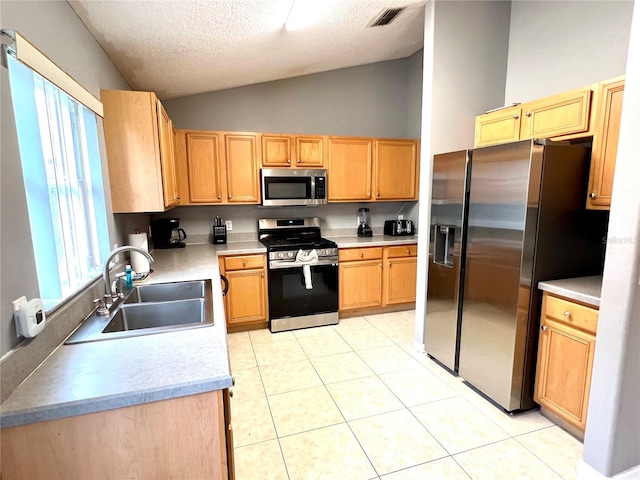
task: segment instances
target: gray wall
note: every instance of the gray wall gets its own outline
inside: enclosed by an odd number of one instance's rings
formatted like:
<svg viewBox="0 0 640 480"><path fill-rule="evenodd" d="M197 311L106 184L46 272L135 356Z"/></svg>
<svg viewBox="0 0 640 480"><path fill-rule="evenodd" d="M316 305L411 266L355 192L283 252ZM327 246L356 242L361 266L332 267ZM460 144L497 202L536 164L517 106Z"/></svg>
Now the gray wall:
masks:
<svg viewBox="0 0 640 480"><path fill-rule="evenodd" d="M409 132L415 133L415 127L409 129L408 100L415 101L421 85L410 74L414 62L409 58L355 67L186 97L164 100L163 104L177 128L186 129L222 130L384 137L410 138Z"/></svg>
<svg viewBox="0 0 640 480"><path fill-rule="evenodd" d="M0 337L0 352L3 356L20 342L15 332L11 301L23 295L31 299L39 296L34 257L15 127L14 117L9 89L7 68L2 67L0 73L2 95L1 200L2 209L1 224ZM28 2L3 0L0 4L0 13L3 28L18 30L32 43L97 97L101 88L129 89L128 85L69 5L63 1L44 1ZM111 243L121 242L122 221L108 215ZM103 176L108 185L108 176L104 151L104 138L100 135L104 163ZM20 348L28 348L33 341L24 341ZM48 319L55 322L55 315ZM110 209L110 198L106 202Z"/></svg>
<svg viewBox="0 0 640 480"><path fill-rule="evenodd" d="M596 346L583 457L584 461L602 475L609 477L636 466L635 475L629 474L626 478L638 478L640 473L640 371L640 191L637 186L640 173L637 150L637 137L640 130L640 6L636 6L633 16L633 27L630 41L626 83L610 216ZM593 475L581 478L599 478Z"/></svg>
<svg viewBox="0 0 640 480"><path fill-rule="evenodd" d="M416 309L416 321L415 347L424 350L424 324L426 309L427 262L429 235L430 205L433 162L432 158L434 154L473 148L475 116L497 103L501 103L504 96L509 32L510 2L496 1L477 1L457 2L435 0L427 3L425 15L422 132L422 137L419 222L422 227L418 243L418 267Z"/></svg>
<svg viewBox="0 0 640 480"><path fill-rule="evenodd" d="M633 1L513 1L512 6L506 90L504 100L505 104L528 101L580 87L625 73ZM503 105L501 100L494 107Z"/></svg>

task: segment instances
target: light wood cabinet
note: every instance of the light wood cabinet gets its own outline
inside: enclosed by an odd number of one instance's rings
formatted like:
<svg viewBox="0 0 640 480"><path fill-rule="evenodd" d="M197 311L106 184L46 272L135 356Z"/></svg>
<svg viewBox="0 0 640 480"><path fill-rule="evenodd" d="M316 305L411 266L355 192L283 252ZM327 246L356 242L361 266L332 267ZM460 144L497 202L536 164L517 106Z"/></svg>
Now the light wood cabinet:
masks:
<svg viewBox="0 0 640 480"><path fill-rule="evenodd" d="M367 201L372 199L373 157L374 139L365 138L329 137L328 142L328 202L337 202Z"/></svg>
<svg viewBox="0 0 640 480"><path fill-rule="evenodd" d="M580 431L585 431L595 345L598 314L598 310L544 292L543 299L534 400Z"/></svg>
<svg viewBox="0 0 640 480"><path fill-rule="evenodd" d="M414 140L377 139L375 147L375 200L417 200L418 174L418 156L417 151L418 143Z"/></svg>
<svg viewBox="0 0 640 480"><path fill-rule="evenodd" d="M190 478L233 479L233 449L229 448L227 432L231 432L231 412L225 400L229 390L209 392L127 407L1 429L2 449L1 453L2 478L6 480L15 479L55 478L74 479L105 478Z"/></svg>
<svg viewBox="0 0 640 480"><path fill-rule="evenodd" d="M382 247L348 248L339 250L339 310L343 312L361 309L373 309L415 302L417 267L417 245L413 244Z"/></svg>
<svg viewBox="0 0 640 480"><path fill-rule="evenodd" d="M547 138L586 132L589 131L589 124L592 92L591 88L583 88L526 103L521 106L523 114L520 132L520 139L539 138Z"/></svg>
<svg viewBox="0 0 640 480"><path fill-rule="evenodd" d="M475 147L480 147L490 145L520 140L520 129L522 110L519 106L504 109L477 116L475 126Z"/></svg>
<svg viewBox="0 0 640 480"><path fill-rule="evenodd" d="M258 135L254 134L232 133L228 133L224 135L225 145L225 158L227 189L227 197L228 203L239 203L256 204L260 202L259 170L258 165L259 148Z"/></svg>
<svg viewBox="0 0 640 480"><path fill-rule="evenodd" d="M226 190L226 182L223 181L220 148L220 135L212 133L185 132L186 158L188 181L188 196L190 204L214 204L223 202L223 195Z"/></svg>
<svg viewBox="0 0 640 480"><path fill-rule="evenodd" d="M225 306L226 318L228 327L244 327L258 324L262 325L268 320L267 293L266 256L262 254L250 255L226 256L220 260L221 274L225 276L230 284L225 300Z"/></svg>
<svg viewBox="0 0 640 480"><path fill-rule="evenodd" d="M324 168L325 164L325 148L326 139L322 136L311 136L276 134L262 134L262 168L269 168L287 167L298 168Z"/></svg>
<svg viewBox="0 0 640 480"><path fill-rule="evenodd" d="M179 199L176 176L176 168L173 145L172 123L155 94L151 92L143 92L112 90L101 90L101 98L104 108L104 120L103 118L113 213L152 212L163 211L176 205Z"/></svg>
<svg viewBox="0 0 640 480"><path fill-rule="evenodd" d="M386 247L384 251L384 260L383 264L385 268L384 285L384 305L391 305L415 302L416 298L417 254L417 245L404 245L400 246Z"/></svg>
<svg viewBox="0 0 640 480"><path fill-rule="evenodd" d="M621 113L624 93L625 77L623 76L600 83L598 95L598 112L593 140L587 205L588 209L610 209L614 173L617 155L618 140L620 128Z"/></svg>

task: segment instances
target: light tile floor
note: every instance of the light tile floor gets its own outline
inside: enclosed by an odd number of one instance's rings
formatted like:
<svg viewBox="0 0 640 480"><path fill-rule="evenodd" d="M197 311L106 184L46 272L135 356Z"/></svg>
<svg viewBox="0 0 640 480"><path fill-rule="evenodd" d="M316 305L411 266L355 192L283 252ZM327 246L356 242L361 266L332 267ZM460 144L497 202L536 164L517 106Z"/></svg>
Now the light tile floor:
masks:
<svg viewBox="0 0 640 480"><path fill-rule="evenodd" d="M576 479L575 466L582 453L582 444L535 411L515 416L506 415L426 356L412 350L415 311L342 319L339 325L272 334L267 330L228 334L232 372L236 381L232 403L232 423L234 431L236 478L240 480L419 480L428 479L519 480Z"/></svg>

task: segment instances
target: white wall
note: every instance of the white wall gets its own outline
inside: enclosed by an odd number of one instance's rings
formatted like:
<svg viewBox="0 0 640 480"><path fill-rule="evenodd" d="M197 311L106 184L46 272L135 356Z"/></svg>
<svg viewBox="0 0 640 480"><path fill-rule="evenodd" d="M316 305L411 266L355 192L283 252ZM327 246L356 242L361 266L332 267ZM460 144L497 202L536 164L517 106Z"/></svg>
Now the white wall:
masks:
<svg viewBox="0 0 640 480"><path fill-rule="evenodd" d="M424 323L426 311L426 293L428 248L429 242L427 225L429 225L432 175L434 154L473 148L475 116L503 100L504 93L509 32L510 2L496 1L461 1L457 2L433 0L426 4L424 44L422 136L419 223L422 227L418 242L418 260L415 345L417 349L424 349Z"/></svg>
<svg viewBox="0 0 640 480"><path fill-rule="evenodd" d="M39 296L34 257L18 146L6 67L2 67L0 73L2 97L1 203L2 207L1 228L1 254L0 329L0 355L4 355L21 340L16 335L12 316L11 301L22 295L32 298ZM28 2L3 0L0 4L0 16L2 20L2 28L14 29L22 33L26 38L91 92L99 98L101 88L129 89L129 87L98 44L65 1L40 1ZM111 215L107 215L112 242L120 241L121 224ZM108 186L108 178L103 138L99 134L104 162L103 176Z"/></svg>
<svg viewBox="0 0 640 480"><path fill-rule="evenodd" d="M593 374L583 456L584 462L604 476L610 477L636 466L636 475L640 475L640 229L640 167L637 136L640 131L640 7L636 6L633 16L622 116L609 225Z"/></svg>
<svg viewBox="0 0 640 480"><path fill-rule="evenodd" d="M507 78L504 104L528 101L580 87L625 73L633 1L512 1ZM502 106L502 101L492 106Z"/></svg>

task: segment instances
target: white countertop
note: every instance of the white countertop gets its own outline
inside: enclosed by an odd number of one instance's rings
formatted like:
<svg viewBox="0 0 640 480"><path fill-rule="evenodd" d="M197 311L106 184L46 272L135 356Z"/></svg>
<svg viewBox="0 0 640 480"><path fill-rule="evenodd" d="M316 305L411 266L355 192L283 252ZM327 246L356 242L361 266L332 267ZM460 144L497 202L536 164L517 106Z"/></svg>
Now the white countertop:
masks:
<svg viewBox="0 0 640 480"><path fill-rule="evenodd" d="M600 307L600 299L602 283L602 276L591 276L587 277L581 277L539 282L538 287L541 290L596 307Z"/></svg>
<svg viewBox="0 0 640 480"><path fill-rule="evenodd" d="M208 244L187 246L183 249L157 250L151 252L155 260L152 266L154 271L145 283L207 279L212 279L214 324L210 326L159 334L60 346L23 382L1 406L1 427L7 427L140 404L231 387L232 383L226 339L226 327L217 255L264 252L265 248L258 241L250 242L233 242L219 247Z"/></svg>
<svg viewBox="0 0 640 480"><path fill-rule="evenodd" d="M337 243L338 248L370 247L381 246L387 246L413 244L417 244L418 239L417 235L403 236L374 235L371 237L358 237L356 234L351 236L327 236L326 238Z"/></svg>

